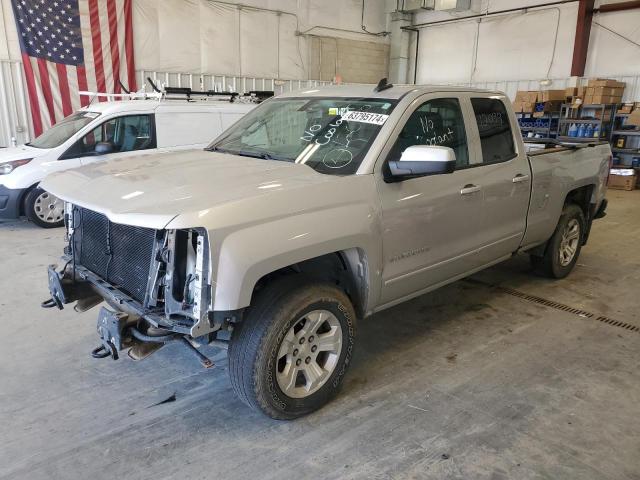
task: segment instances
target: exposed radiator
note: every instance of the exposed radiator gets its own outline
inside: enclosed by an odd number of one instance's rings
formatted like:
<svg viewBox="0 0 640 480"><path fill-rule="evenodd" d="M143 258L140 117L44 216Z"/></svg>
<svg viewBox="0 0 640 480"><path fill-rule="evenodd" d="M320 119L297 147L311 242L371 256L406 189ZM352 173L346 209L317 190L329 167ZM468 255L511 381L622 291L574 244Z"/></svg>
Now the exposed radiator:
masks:
<svg viewBox="0 0 640 480"><path fill-rule="evenodd" d="M77 226L74 235L76 262L97 275L110 284L142 303L146 292L156 230L147 228L119 224L109 221L105 215L84 208L76 208L74 215L74 222Z"/></svg>

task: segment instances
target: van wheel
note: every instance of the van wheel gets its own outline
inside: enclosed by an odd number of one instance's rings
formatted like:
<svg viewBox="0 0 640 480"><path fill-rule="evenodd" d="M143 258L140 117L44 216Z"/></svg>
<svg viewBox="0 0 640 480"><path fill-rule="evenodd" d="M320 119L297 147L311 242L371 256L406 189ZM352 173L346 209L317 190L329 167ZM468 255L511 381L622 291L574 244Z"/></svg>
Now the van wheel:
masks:
<svg viewBox="0 0 640 480"><path fill-rule="evenodd" d="M354 309L345 293L331 284L304 280L302 275L294 275L277 281L258 294L244 319L233 333L228 352L230 380L235 392L243 402L275 419L292 419L308 414L329 402L337 392L351 360L355 339L355 314Z"/></svg>
<svg viewBox="0 0 640 480"><path fill-rule="evenodd" d="M30 221L39 226L45 228L52 228L64 226L64 202L59 198L40 188L37 187L28 192L25 198L25 214Z"/></svg>
<svg viewBox="0 0 640 480"><path fill-rule="evenodd" d="M575 265L580 254L585 228L585 219L582 209L578 206L574 204L568 204L564 208L555 231L553 235L548 242L543 257L531 256L531 261L533 266L536 271L545 276L558 279L566 277L571 272Z"/></svg>

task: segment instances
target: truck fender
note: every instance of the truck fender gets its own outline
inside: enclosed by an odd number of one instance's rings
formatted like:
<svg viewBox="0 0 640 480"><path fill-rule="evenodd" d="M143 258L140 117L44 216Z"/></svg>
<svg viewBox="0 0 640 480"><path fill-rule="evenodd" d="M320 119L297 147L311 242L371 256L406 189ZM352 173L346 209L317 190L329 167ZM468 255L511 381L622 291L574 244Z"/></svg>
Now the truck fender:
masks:
<svg viewBox="0 0 640 480"><path fill-rule="evenodd" d="M309 212L242 228L220 238L220 231L210 233L212 257L218 259L212 266L213 275L212 288L213 310L220 311L236 310L249 306L254 289L259 280L268 274L292 265L324 255L354 249L362 251L368 264L362 271L369 286L368 303L378 293L379 287L373 279L380 268L381 246L374 241L379 235L374 215L366 204L340 206L323 211Z"/></svg>

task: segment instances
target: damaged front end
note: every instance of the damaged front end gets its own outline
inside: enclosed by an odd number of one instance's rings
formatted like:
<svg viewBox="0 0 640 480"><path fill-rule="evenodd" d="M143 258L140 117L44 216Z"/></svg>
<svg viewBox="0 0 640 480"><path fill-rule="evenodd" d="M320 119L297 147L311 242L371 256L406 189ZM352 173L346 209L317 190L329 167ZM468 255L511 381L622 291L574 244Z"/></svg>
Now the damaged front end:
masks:
<svg viewBox="0 0 640 480"><path fill-rule="evenodd" d="M229 320L225 315L214 315L211 306L210 260L208 235L205 229L155 229L113 223L105 215L67 203L66 210L67 244L63 258L65 264L59 272L54 265L48 268L50 298L41 305L46 308L56 307L62 309L64 305L75 302L75 311L84 311L105 301L111 308L101 307L96 327L102 343L91 352L95 358L119 358L119 352L126 350L131 358L141 359L168 343L181 342L197 355L202 364L208 368L213 363L195 348L193 339L200 337L207 343L215 341L218 333L228 326Z"/></svg>

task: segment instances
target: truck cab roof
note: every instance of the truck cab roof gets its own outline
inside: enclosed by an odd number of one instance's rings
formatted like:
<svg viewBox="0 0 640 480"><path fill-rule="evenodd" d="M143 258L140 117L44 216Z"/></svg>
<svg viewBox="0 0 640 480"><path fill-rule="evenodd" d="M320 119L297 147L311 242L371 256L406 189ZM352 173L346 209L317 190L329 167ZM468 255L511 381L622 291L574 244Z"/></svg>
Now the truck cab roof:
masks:
<svg viewBox="0 0 640 480"><path fill-rule="evenodd" d="M304 89L288 92L278 95L279 98L288 97L327 97L325 96L338 97L370 98L391 99L400 99L410 93L424 94L442 92L453 92L470 93L474 92L488 94L504 95L503 92L465 87L459 87L444 85L393 85L392 87L379 91L374 91L374 85L332 85L314 88Z"/></svg>

